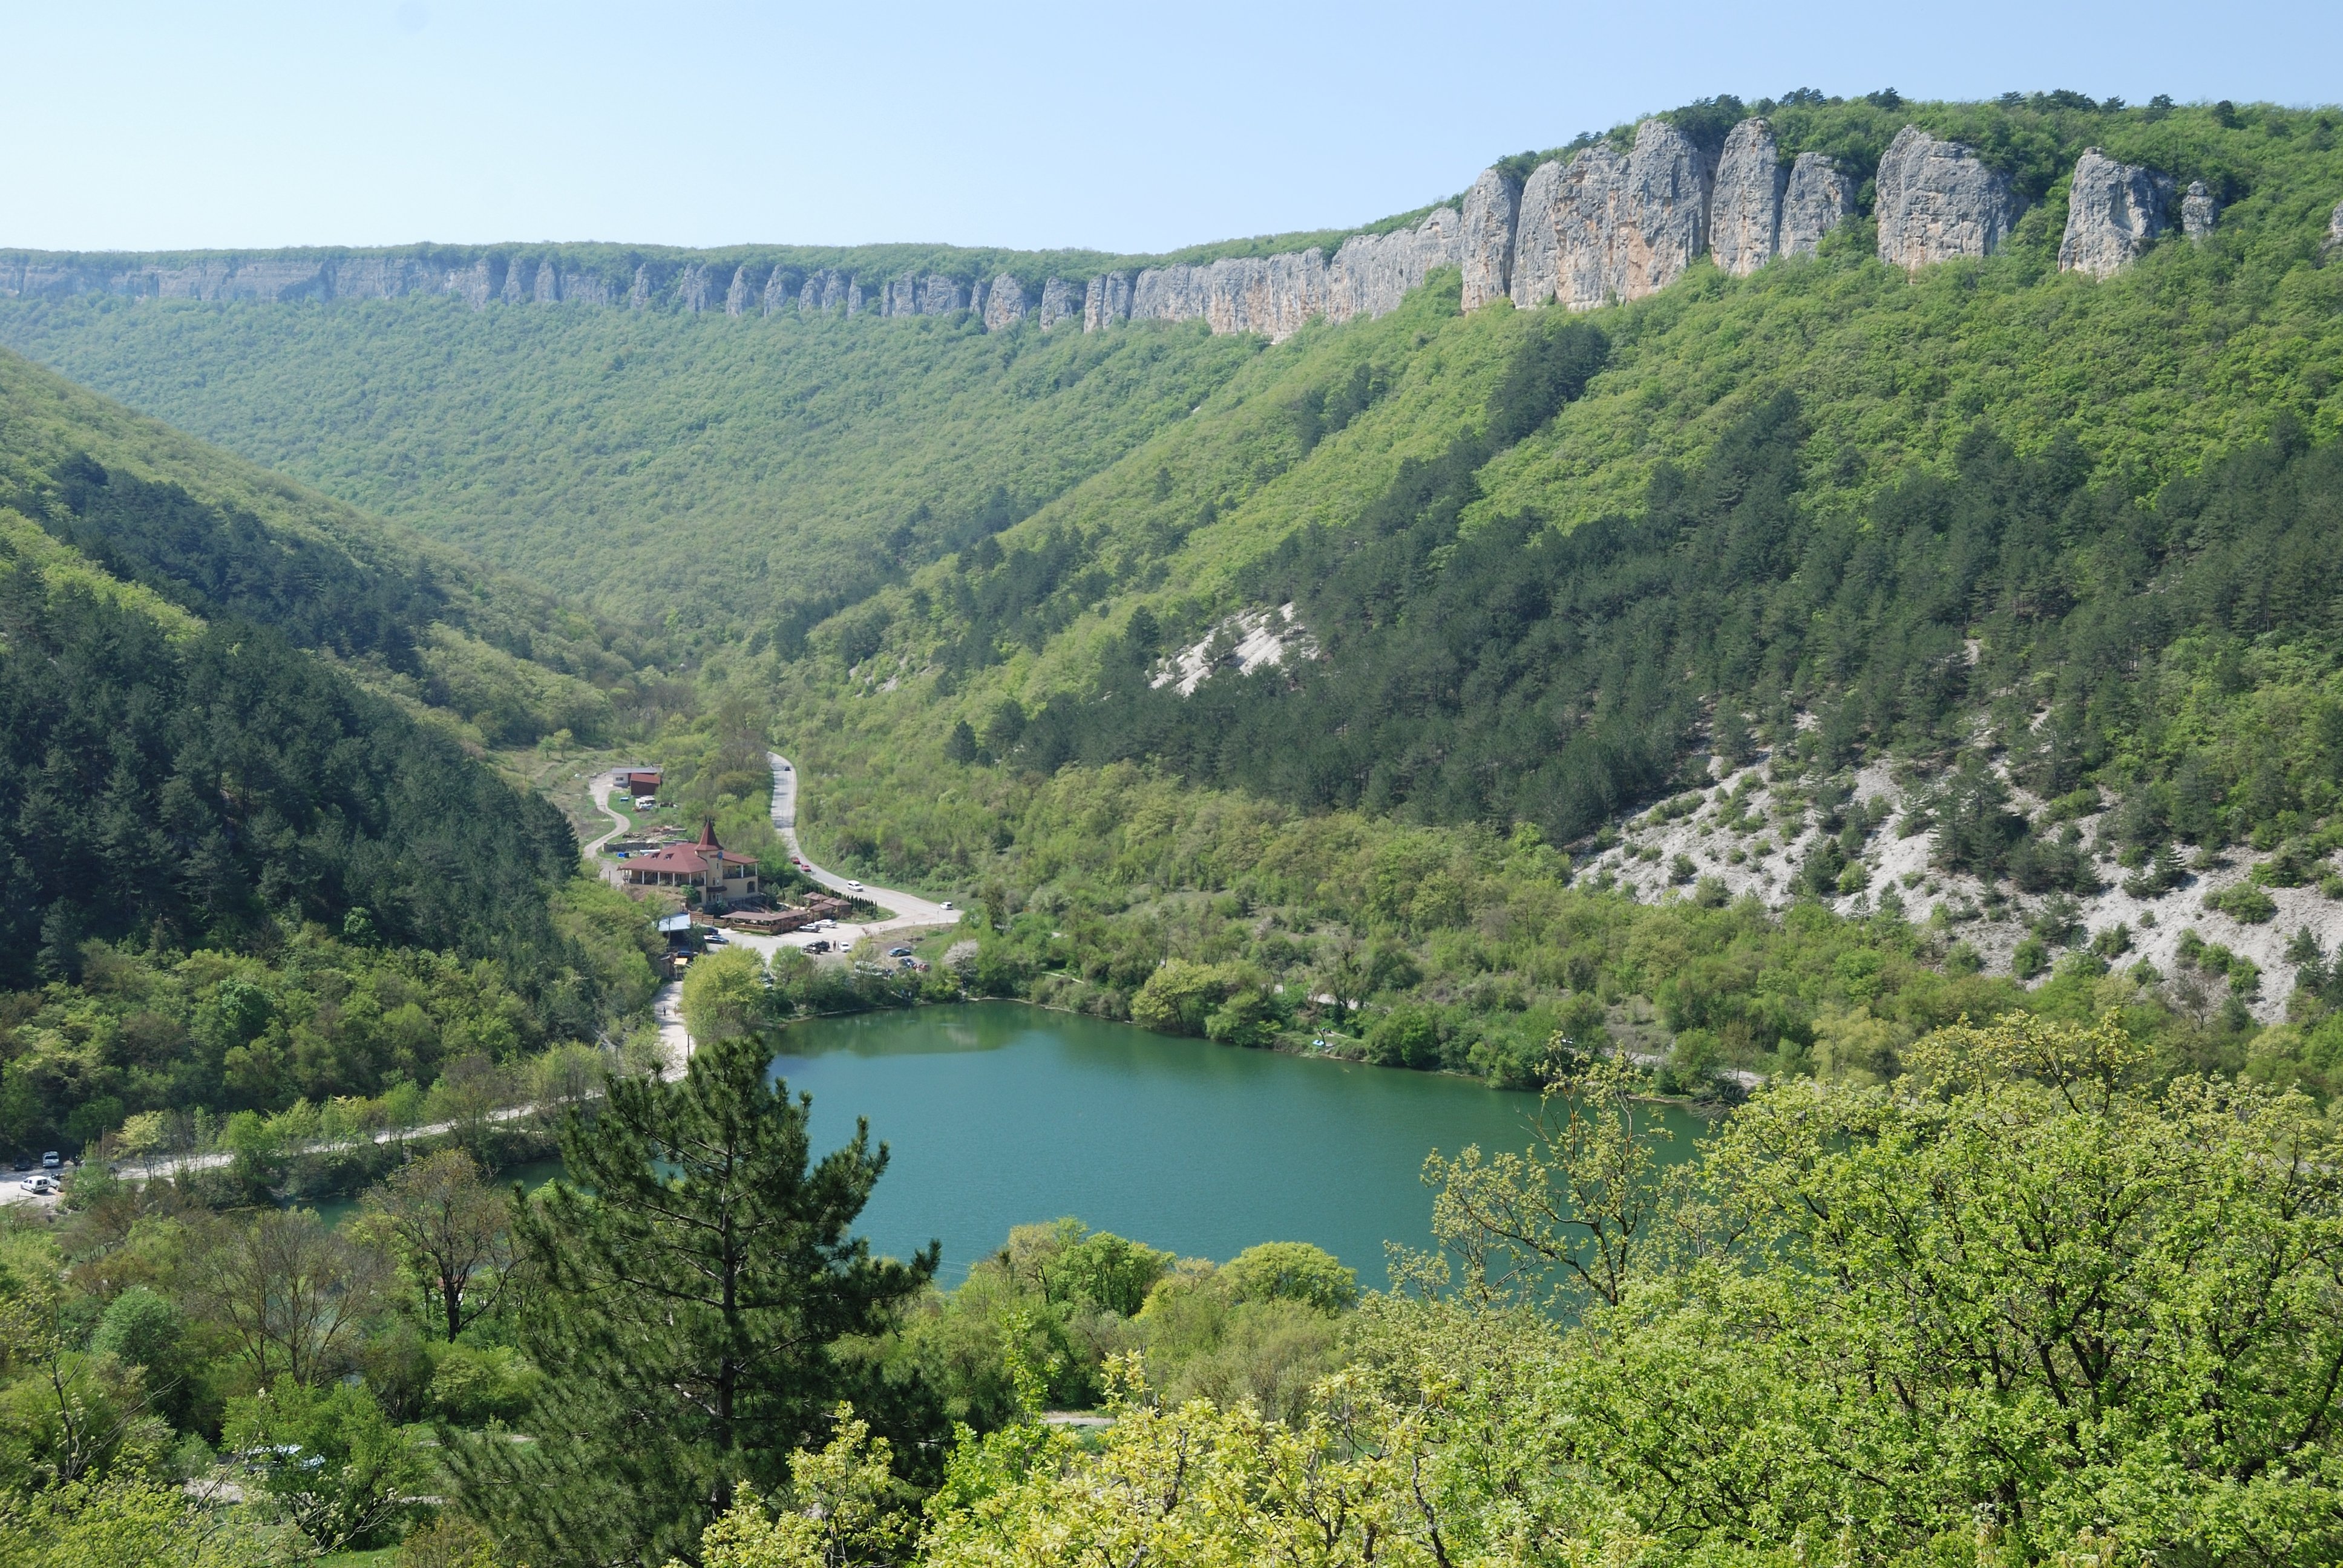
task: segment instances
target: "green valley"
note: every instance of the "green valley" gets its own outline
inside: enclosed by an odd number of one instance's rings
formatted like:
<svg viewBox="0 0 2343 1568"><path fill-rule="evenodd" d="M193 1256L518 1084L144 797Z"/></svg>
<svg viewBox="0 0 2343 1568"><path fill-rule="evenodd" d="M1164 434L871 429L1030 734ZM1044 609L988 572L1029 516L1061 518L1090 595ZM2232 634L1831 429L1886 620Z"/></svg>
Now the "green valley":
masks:
<svg viewBox="0 0 2343 1568"><path fill-rule="evenodd" d="M1376 224L1131 258L1070 249L532 246L0 256L0 724L15 772L0 826L0 1153L80 1152L60 1202L0 1207L0 1540L29 1563L249 1563L375 1552L402 1567L1196 1564L2320 1564L2343 1553L2343 110L2031 93L1959 103L1711 97L1493 166L1463 194ZM953 1147L1042 1146L1099 1206L1176 1181L1237 1060L1492 1098L1520 1146L1421 1147L1428 1231L1361 1244L1216 1228L1188 1259L1111 1213L994 1212L1031 1171L890 1171L893 1106L818 1052L896 1052ZM952 1087L1003 1060L1017 1001L1059 1011L1166 1124L1096 1152L1105 1113L1037 1076L1015 1106ZM1325 1205L1365 1205L1367 1155L1318 1129L1258 1131ZM947 1259L900 1190L994 1251ZM1186 1080L1125 1045L1175 1035Z"/></svg>

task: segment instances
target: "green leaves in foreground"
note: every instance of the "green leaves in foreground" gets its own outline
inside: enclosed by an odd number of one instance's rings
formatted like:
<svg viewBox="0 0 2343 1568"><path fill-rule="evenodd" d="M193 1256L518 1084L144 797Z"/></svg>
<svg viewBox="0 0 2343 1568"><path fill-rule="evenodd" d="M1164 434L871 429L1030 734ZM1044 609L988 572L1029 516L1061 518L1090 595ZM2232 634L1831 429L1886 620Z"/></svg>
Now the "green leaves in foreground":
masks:
<svg viewBox="0 0 2343 1568"><path fill-rule="evenodd" d="M2301 1096L2196 1078L2153 1091L2139 1080L2146 1056L2111 1020L2086 1028L2017 1016L1938 1031L1912 1052L1919 1070L1885 1089L1789 1082L1760 1092L1709 1141L1694 1182L1663 1191L1587 1122L1618 1131L1626 1102L1597 1098L1535 1163L1485 1167L1443 1195L1444 1230L1544 1269L1581 1325L1551 1340L1526 1419L1483 1452L1453 1452L1457 1483L1497 1448L1537 1476L1555 1522L1609 1513L1650 1539L1749 1551L1835 1539L1850 1560L1885 1561L1955 1544L1988 1561L2038 1561L2092 1534L2121 1561L2323 1563L2343 1549L2343 1500L2333 1438L2343 1342L2343 1215L2331 1125ZM1621 1273L1579 1280L1586 1260L1607 1260L1605 1181L1622 1172L1671 1245L1645 1248ZM1496 1391L1517 1373L1477 1360L1470 1340L1417 1326L1398 1337L1413 1357L1437 1344L1469 1390ZM1524 1248L1501 1228L1522 1212L1552 1217ZM1558 1190L1594 1199L1577 1212L1554 1201Z"/></svg>

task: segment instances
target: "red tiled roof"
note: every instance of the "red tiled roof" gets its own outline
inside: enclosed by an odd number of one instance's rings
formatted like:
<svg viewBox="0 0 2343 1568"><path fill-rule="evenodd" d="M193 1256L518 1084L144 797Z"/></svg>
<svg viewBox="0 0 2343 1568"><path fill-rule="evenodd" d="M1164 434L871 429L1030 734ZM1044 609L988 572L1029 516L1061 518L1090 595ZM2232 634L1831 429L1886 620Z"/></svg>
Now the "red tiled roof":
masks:
<svg viewBox="0 0 2343 1568"><path fill-rule="evenodd" d="M709 870L710 862L754 866L753 858L721 849L705 850L700 845L669 845L650 854L631 857L627 863L629 868L686 874Z"/></svg>

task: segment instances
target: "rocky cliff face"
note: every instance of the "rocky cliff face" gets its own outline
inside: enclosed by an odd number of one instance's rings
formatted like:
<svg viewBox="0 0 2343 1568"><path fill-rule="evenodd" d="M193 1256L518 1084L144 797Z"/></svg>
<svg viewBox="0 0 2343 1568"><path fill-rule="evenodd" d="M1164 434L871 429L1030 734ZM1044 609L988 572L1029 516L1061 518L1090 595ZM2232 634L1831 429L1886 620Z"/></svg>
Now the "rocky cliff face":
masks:
<svg viewBox="0 0 2343 1568"><path fill-rule="evenodd" d="M1586 148L1568 164L1542 164L1524 186L1515 242L1512 297L1516 307L1532 307L1554 299L1576 311L1644 297L1672 283L1705 249L1711 174L1706 158L1673 125L1650 119L1639 125L1632 151L1624 156L1605 142Z"/></svg>
<svg viewBox="0 0 2343 1568"><path fill-rule="evenodd" d="M1134 290L1131 274L1117 271L1093 276L1086 286L1083 317L1085 332L1101 330L1114 322L1129 319L1131 314Z"/></svg>
<svg viewBox="0 0 2343 1568"><path fill-rule="evenodd" d="M980 317L987 332L1006 330L1021 322L1027 314L1027 306L1021 285L1012 275L1002 273L991 280L986 290Z"/></svg>
<svg viewBox="0 0 2343 1568"><path fill-rule="evenodd" d="M1788 178L1769 122L1755 117L1736 125L1725 141L1715 180L1710 219L1711 251L1718 267L1731 275L1745 277L1777 255L1783 203Z"/></svg>
<svg viewBox="0 0 2343 1568"><path fill-rule="evenodd" d="M2003 243L2019 215L2019 206L2006 177L1979 160L1972 149L1959 143L1937 139L1907 125L1887 147L1875 178L1878 254L1883 262L1912 271L1945 260L1988 256Z"/></svg>
<svg viewBox="0 0 2343 1568"><path fill-rule="evenodd" d="M1493 166L1481 174L1465 196L1461 218L1460 261L1463 281L1462 307L1468 311L1509 294L1513 260L1516 227L1522 197L1521 182Z"/></svg>
<svg viewBox="0 0 2343 1568"><path fill-rule="evenodd" d="M1823 238L1855 215L1857 183L1826 155L1811 152L1800 154L1793 164L1785 187L1777 254L1787 258L1813 255Z"/></svg>
<svg viewBox="0 0 2343 1568"><path fill-rule="evenodd" d="M1466 311L1503 297L1523 309L1557 301L1574 310L1644 297L1673 283L1704 252L1728 275L1747 276L1776 258L1812 255L1823 238L1855 216L1860 173L1811 150L1785 164L1774 126L1759 118L1733 126L1714 162L1669 121L1645 119L1624 151L1605 141L1540 165L1523 181L1496 167L1483 172L1456 206L1441 206L1413 226L1348 237L1330 256L1316 249L1033 283L1007 272L979 279L937 272L864 278L840 268L676 258L634 265L631 284L606 260L572 269L559 247L432 250L400 256L317 252L170 259L0 254L0 297L57 297L83 293L206 301L387 299L419 294L457 296L474 307L574 304L701 311L720 300L728 316L780 313L937 317L969 310L988 331L1011 330L1030 317L1044 331L1080 317L1085 332L1125 320L1204 321L1212 331L1287 337L1312 319L1338 323L1390 313L1436 268L1458 267ZM1996 250L2020 214L2009 183L1966 147L1906 126L1876 170L1878 256L1906 269ZM2137 256L2170 223L2172 180L2157 171L2116 163L2093 148L2077 164L2060 266L2105 276ZM2198 243L2211 234L2218 206L2201 182L2177 205L2180 226ZM2325 251L2343 249L2343 206L2338 207Z"/></svg>
<svg viewBox="0 0 2343 1568"><path fill-rule="evenodd" d="M1457 209L1443 206L1413 227L1377 236L1354 236L1343 243L1326 267L1324 316L1335 323L1383 316L1397 308L1408 293L1420 286L1433 269L1460 265L1466 223ZM1293 302L1285 312L1291 317L1301 302Z"/></svg>
<svg viewBox="0 0 2343 1568"><path fill-rule="evenodd" d="M1509 297L1517 308L1530 308L1544 305L1555 297L1559 264L1555 218L1558 195L1566 166L1559 161L1550 160L1536 166L1525 181L1520 199L1509 283Z"/></svg>
<svg viewBox="0 0 2343 1568"><path fill-rule="evenodd" d="M2057 261L2061 271L2079 271L2102 279L2131 264L2167 229L2166 216L2175 189L2171 178L2146 167L2118 163L2090 147L2078 158L2070 186L2068 216Z"/></svg>
<svg viewBox="0 0 2343 1568"><path fill-rule="evenodd" d="M2217 221L2218 203L2203 181L2191 181L2181 203L2183 234L2192 244L2202 245L2211 237Z"/></svg>

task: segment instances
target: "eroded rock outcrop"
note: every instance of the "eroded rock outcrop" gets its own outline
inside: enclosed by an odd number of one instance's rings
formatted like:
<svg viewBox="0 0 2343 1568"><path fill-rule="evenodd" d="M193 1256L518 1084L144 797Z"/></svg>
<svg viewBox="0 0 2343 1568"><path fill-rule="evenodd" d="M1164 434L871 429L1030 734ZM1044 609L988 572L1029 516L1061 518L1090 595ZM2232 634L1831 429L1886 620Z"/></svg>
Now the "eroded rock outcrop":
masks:
<svg viewBox="0 0 2343 1568"><path fill-rule="evenodd" d="M1011 275L1003 272L992 279L987 286L981 307L980 318L987 332L1006 330L1022 321L1027 313L1027 304L1021 284Z"/></svg>
<svg viewBox="0 0 2343 1568"><path fill-rule="evenodd" d="M1115 321L1128 320L1132 313L1133 280L1130 273L1118 271L1095 276L1086 284L1083 316L1085 332L1101 330Z"/></svg>
<svg viewBox="0 0 2343 1568"><path fill-rule="evenodd" d="M2057 259L2060 271L2079 271L2102 279L2132 264L2167 227L2166 214L2172 201L2174 184L2170 177L2145 166L2122 164L2107 157L2098 148L2088 148L2079 156L2070 185L2068 216Z"/></svg>
<svg viewBox="0 0 2343 1568"><path fill-rule="evenodd" d="M1875 179L1875 212L1878 221L1878 254L1883 262L1911 271L1943 261L1988 256L2000 247L2016 221L2020 208L2007 179L1963 144L1936 138L1914 126L1906 126L1883 156Z"/></svg>
<svg viewBox="0 0 2343 1568"><path fill-rule="evenodd" d="M1542 165L1525 186L1515 250L1513 299L1516 306L1538 306L1551 297L1571 309L1592 309L1614 298L1624 301L1644 297L1674 282L1705 248L1710 174L1705 157L1670 123L1650 118L1639 125L1632 151L1624 155L1606 142L1589 146L1543 183L1540 177L1557 166Z"/></svg>
<svg viewBox="0 0 2343 1568"><path fill-rule="evenodd" d="M2343 248L2343 201L2338 201L2331 212L2328 226L2320 246L2320 256L2323 261Z"/></svg>
<svg viewBox="0 0 2343 1568"><path fill-rule="evenodd" d="M1125 319L1206 322L1212 332L1288 337L1312 319L1342 323L1393 310L1437 268L1457 266L1464 309L1503 297L1524 308L1558 301L1572 310L1642 298L1671 285L1704 251L1727 273L1745 276L1778 256L1805 256L1854 215L1858 174L1811 151L1785 166L1775 126L1759 117L1734 126L1714 160L1669 121L1652 118L1624 141L1604 140L1516 178L1500 167L1483 170L1463 199L1405 228L1349 236L1331 256L1316 249L1042 281L1037 296L1011 274L977 280L912 272L869 284L840 268L739 263L728 276L687 257L623 272L564 271L559 249L458 251L417 246L413 256L84 257L0 253L0 295L58 297L97 290L136 297L207 299L388 298L414 293L455 293L474 305L574 302L701 312L721 298L727 315L773 314L794 298L799 312L938 317L967 310L989 331L1036 317L1044 331L1077 318L1091 332ZM1878 167L1879 255L1906 268L1995 251L2007 236L2021 207L2007 181L1964 146L1906 126ZM2103 276L2136 256L2174 216L2164 176L2113 163L2094 149L2078 166L2062 265ZM2216 221L2214 197L2198 184L2177 206L2177 222L2200 242ZM2343 248L2343 216L2337 216L2328 249Z"/></svg>
<svg viewBox="0 0 2343 1568"><path fill-rule="evenodd" d="M1738 123L1726 136L1715 173L1709 223L1711 252L1719 268L1733 276L1745 276L1763 266L1778 253L1783 204L1789 173L1782 165L1770 122L1754 117Z"/></svg>
<svg viewBox="0 0 2343 1568"><path fill-rule="evenodd" d="M1516 226L1523 195L1521 181L1497 167L1484 170L1463 197L1458 259L1462 269L1462 308L1469 312L1509 293L1513 259Z"/></svg>
<svg viewBox="0 0 2343 1568"><path fill-rule="evenodd" d="M1821 240L1855 215L1857 183L1828 156L1815 151L1800 154L1793 163L1785 186L1776 254L1785 257L1813 256Z"/></svg>
<svg viewBox="0 0 2343 1568"><path fill-rule="evenodd" d="M1134 320L1185 321L1203 317L1209 294L1207 269L1184 266L1149 269L1140 272L1132 281L1129 318Z"/></svg>
<svg viewBox="0 0 2343 1568"><path fill-rule="evenodd" d="M1409 292L1421 286L1432 269L1460 264L1465 222L1454 207L1436 208L1416 226L1377 236L1353 236L1343 243L1325 269L1323 315L1333 323L1380 317L1396 309Z"/></svg>
<svg viewBox="0 0 2343 1568"><path fill-rule="evenodd" d="M403 257L345 257L330 265L332 297L350 299L389 299L424 291L434 286L426 267L417 259Z"/></svg>
<svg viewBox="0 0 2343 1568"><path fill-rule="evenodd" d="M2202 245L2210 239L2217 221L2220 205L2202 180L2190 182L2181 202L2181 219L2184 235L2193 245Z"/></svg>

